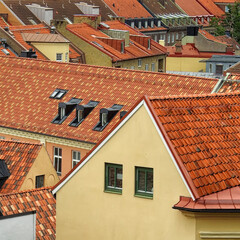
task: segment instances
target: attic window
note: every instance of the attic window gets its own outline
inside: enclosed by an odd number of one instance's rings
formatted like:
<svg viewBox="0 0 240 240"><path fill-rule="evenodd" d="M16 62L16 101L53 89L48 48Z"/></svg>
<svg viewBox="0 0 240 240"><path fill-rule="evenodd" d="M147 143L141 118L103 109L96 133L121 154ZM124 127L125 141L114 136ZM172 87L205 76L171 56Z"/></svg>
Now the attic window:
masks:
<svg viewBox="0 0 240 240"><path fill-rule="evenodd" d="M52 123L57 124L61 124L71 113L77 105L78 104L83 100L81 99L73 98L68 102L63 102L59 103L58 112L57 116L53 119Z"/></svg>
<svg viewBox="0 0 240 240"><path fill-rule="evenodd" d="M94 126L93 130L98 131L102 131L114 117L121 109L124 106L115 104L110 108L103 108L100 110L100 114L99 121L95 127Z"/></svg>
<svg viewBox="0 0 240 240"><path fill-rule="evenodd" d="M67 92L67 90L59 89L58 89L54 90L54 91L50 96L50 98L59 99L61 99Z"/></svg>
<svg viewBox="0 0 240 240"><path fill-rule="evenodd" d="M72 122L68 125L71 126L75 127L79 126L90 113L97 105L100 102L94 101L89 101L88 104L84 105L77 105L76 108L76 115Z"/></svg>

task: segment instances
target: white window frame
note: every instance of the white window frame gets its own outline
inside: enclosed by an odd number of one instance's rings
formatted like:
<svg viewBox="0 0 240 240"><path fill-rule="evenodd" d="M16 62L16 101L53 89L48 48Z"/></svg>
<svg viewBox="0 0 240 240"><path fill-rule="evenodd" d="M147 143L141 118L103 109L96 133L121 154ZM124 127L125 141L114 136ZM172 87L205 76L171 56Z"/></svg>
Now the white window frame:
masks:
<svg viewBox="0 0 240 240"><path fill-rule="evenodd" d="M62 148L56 147L54 147L54 152L53 153L54 157L53 159L54 163L54 167L58 175L59 173L61 176L62 171ZM55 150L57 150L57 154L55 154L56 151ZM58 163L60 163L61 161L61 164Z"/></svg>
<svg viewBox="0 0 240 240"><path fill-rule="evenodd" d="M62 62L63 60L63 54L61 53L56 53L56 61ZM60 59L60 57L61 57L61 58Z"/></svg>
<svg viewBox="0 0 240 240"><path fill-rule="evenodd" d="M79 161L80 163L81 155L80 151L72 150L72 168L76 165L77 165ZM74 153L77 153L75 155L77 156L75 157L74 158Z"/></svg>
<svg viewBox="0 0 240 240"><path fill-rule="evenodd" d="M138 59L138 67L142 67L142 59Z"/></svg>

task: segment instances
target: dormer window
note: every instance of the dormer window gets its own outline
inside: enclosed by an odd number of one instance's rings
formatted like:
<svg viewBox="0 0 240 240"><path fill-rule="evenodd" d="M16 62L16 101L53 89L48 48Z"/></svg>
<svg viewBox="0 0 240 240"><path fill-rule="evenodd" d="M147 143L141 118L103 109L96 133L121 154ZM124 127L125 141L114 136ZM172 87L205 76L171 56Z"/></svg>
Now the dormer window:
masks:
<svg viewBox="0 0 240 240"><path fill-rule="evenodd" d="M100 119L96 126L92 129L98 131L102 131L114 117L121 109L124 106L115 104L110 108L102 108L100 111Z"/></svg>
<svg viewBox="0 0 240 240"><path fill-rule="evenodd" d="M61 124L71 113L82 100L82 99L73 98L68 102L63 102L59 103L58 111L58 115L53 119L52 123L57 124Z"/></svg>
<svg viewBox="0 0 240 240"><path fill-rule="evenodd" d="M140 29L142 28L142 24L141 21L139 21L138 26L139 30Z"/></svg>
<svg viewBox="0 0 240 240"><path fill-rule="evenodd" d="M75 127L79 126L90 113L97 105L100 102L94 101L89 101L88 104L84 105L77 105L76 108L76 115L72 122L68 125L71 126Z"/></svg>
<svg viewBox="0 0 240 240"><path fill-rule="evenodd" d="M145 28L148 28L148 21L146 19L145 24Z"/></svg>
<svg viewBox="0 0 240 240"><path fill-rule="evenodd" d="M0 188L1 188L10 175L10 173L8 169L7 165L4 160L0 160Z"/></svg>
<svg viewBox="0 0 240 240"><path fill-rule="evenodd" d="M59 89L58 89L54 90L54 91L50 96L50 98L59 99L61 99L67 92L67 90Z"/></svg>

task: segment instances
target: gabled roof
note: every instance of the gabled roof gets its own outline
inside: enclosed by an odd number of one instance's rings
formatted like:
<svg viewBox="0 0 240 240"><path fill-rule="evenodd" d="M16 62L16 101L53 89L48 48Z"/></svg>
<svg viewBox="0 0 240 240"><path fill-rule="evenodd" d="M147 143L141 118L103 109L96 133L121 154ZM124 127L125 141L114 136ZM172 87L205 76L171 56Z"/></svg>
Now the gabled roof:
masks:
<svg viewBox="0 0 240 240"><path fill-rule="evenodd" d="M118 16L124 17L127 18L140 18L144 17L144 18L148 17L152 17L152 15L136 0L123 0L119 1L115 0L103 0L111 10Z"/></svg>
<svg viewBox="0 0 240 240"><path fill-rule="evenodd" d="M0 57L0 82L1 86L0 97L0 126L64 138L87 142L95 143L119 121L119 115L115 116L102 132L92 130L98 122L100 108L108 108L115 104L123 105L122 111L128 111L139 98L144 94L153 95L181 95L210 93L217 83L216 79L183 76L152 72L137 71L122 69L66 63L54 62L31 59L20 58ZM81 124L77 127L68 126L75 117L77 112L73 111L62 124L55 124L51 123L58 113L58 104L61 102L67 102L72 98L82 99L81 104L86 104L91 100L100 102ZM57 89L63 89L68 91L61 100L50 98L50 95Z"/></svg>
<svg viewBox="0 0 240 240"><path fill-rule="evenodd" d="M9 193L19 191L24 181L26 176L31 168L42 146L42 145L38 144L34 144L12 141L0 140L0 160L4 160L10 173L10 175L4 183L0 190L1 194L5 193Z"/></svg>
<svg viewBox="0 0 240 240"><path fill-rule="evenodd" d="M238 134L240 121L239 117L240 107L239 103L240 99L240 94L212 94L214 95L183 97L155 98L153 97L149 98L157 118L160 126L166 134L166 140L168 143L177 163L196 198L201 197L225 190L240 185L240 147Z"/></svg>
<svg viewBox="0 0 240 240"><path fill-rule="evenodd" d="M216 39L222 42L233 46L234 50L240 50L240 44L233 38L226 35L222 35L224 36L216 36Z"/></svg>
<svg viewBox="0 0 240 240"><path fill-rule="evenodd" d="M59 34L43 33L45 34L33 33L22 33L23 40L26 42L37 42L58 43L68 43L69 41L60 35Z"/></svg>
<svg viewBox="0 0 240 240"><path fill-rule="evenodd" d="M109 25L110 29L121 30L125 30L130 32L130 37L129 46L124 46L124 52L121 52L121 42L119 41L124 41L124 39L114 39L109 36L100 30L96 29L85 23L77 24L70 24L65 28L77 36L90 44L111 57L114 62L117 61L132 59L137 58L153 56L166 54L166 48L157 43L148 37L127 25L116 20L117 21L109 21L104 23ZM149 38L151 42L151 48L149 48L140 44L135 40L131 36L131 34L137 35L145 39ZM115 41L116 43L109 44L107 40L111 42ZM115 45L120 45L116 49Z"/></svg>
<svg viewBox="0 0 240 240"><path fill-rule="evenodd" d="M55 240L56 228L56 201L51 192L49 188L40 188L40 189L24 191L15 193L0 195L0 211L3 216L10 216L16 214L34 211L36 211L36 239L42 239Z"/></svg>
<svg viewBox="0 0 240 240"><path fill-rule="evenodd" d="M216 42L225 44L227 43L220 40L216 37L205 30L201 29L199 29L199 34L200 34L206 38L206 39Z"/></svg>

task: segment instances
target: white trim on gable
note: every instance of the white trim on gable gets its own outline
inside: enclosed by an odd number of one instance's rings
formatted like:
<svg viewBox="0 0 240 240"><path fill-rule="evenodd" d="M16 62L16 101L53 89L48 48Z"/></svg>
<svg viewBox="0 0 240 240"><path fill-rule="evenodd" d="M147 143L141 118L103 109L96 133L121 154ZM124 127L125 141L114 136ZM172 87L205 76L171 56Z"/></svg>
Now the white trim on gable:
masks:
<svg viewBox="0 0 240 240"><path fill-rule="evenodd" d="M184 183L187 189L193 200L195 200L195 199L187 183L178 166L161 132L158 126L149 109L145 101L143 99L128 115L108 136L104 139L88 157L78 166L77 167L69 176L54 189L52 191L53 194L55 194L64 186L66 182L72 178L91 158L111 139L117 132L135 113L143 105L146 109L148 114L154 125L170 156L174 164Z"/></svg>

